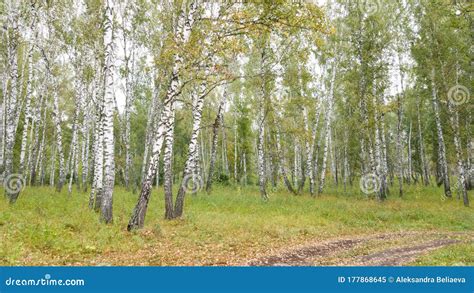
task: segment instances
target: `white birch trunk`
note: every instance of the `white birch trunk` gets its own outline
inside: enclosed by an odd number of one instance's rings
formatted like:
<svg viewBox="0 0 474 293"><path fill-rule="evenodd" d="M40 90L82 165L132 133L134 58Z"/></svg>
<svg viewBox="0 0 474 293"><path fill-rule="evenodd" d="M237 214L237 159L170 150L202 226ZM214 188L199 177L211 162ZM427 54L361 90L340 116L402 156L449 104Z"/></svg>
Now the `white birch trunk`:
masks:
<svg viewBox="0 0 474 293"><path fill-rule="evenodd" d="M450 187L450 183L448 169L446 155L446 150L445 146L440 113L438 101L438 97L435 79L436 77L436 71L433 66L431 73L432 100L433 109L435 117L438 145L438 160L441 170L442 174L441 175L443 180L444 186L445 196L450 198L452 196Z"/></svg>
<svg viewBox="0 0 474 293"><path fill-rule="evenodd" d="M97 109L94 133L94 144L93 151L94 149L93 170L93 178L90 196L89 201L89 208L99 211L101 205L103 190L103 173L104 171L103 166L104 162L103 153L104 155L103 146L104 148L103 139L103 119L102 115L103 99L99 97L99 106Z"/></svg>
<svg viewBox="0 0 474 293"><path fill-rule="evenodd" d="M82 104L82 88L80 84L79 77L80 76L76 75L75 86L76 93L75 94L75 108L73 116L72 134L72 138L69 155L69 159L68 159L70 163L68 172L70 176L69 180L68 189L68 194L70 195L72 191L72 186L73 180L78 180L77 175L74 170L77 166L76 161L78 149L78 129L79 117Z"/></svg>
<svg viewBox="0 0 474 293"><path fill-rule="evenodd" d="M59 175L58 182L56 190L61 193L61 191L66 179L65 164L64 153L63 151L61 121L61 114L59 108L59 99L56 90L53 94L53 110L52 114L55 127L56 143L56 149L59 159Z"/></svg>
<svg viewBox="0 0 474 293"><path fill-rule="evenodd" d="M277 156L279 163L279 169L284 181L285 186L287 187L288 191L295 195L297 194L295 190L292 185L291 181L289 180L285 156L281 145L281 134L279 121L275 121L276 129L276 144ZM279 120L281 119L281 115L279 110L278 109L276 114Z"/></svg>
<svg viewBox="0 0 474 293"><path fill-rule="evenodd" d="M417 117L418 131L419 149L419 153L421 164L423 182L426 187L429 183L429 174L427 165L426 161L423 136L420 114L420 103L418 100L417 105Z"/></svg>
<svg viewBox="0 0 474 293"><path fill-rule="evenodd" d="M192 191L195 192L194 188L200 187L203 178L196 178L196 171L199 146L198 138L200 133L203 107L206 88L206 82L202 82L199 93L194 93L195 96L193 100L193 123L190 141L188 147L188 156L183 173L183 180L180 186L176 200L173 215L176 218L182 217L184 205L184 200L186 192L189 187L187 180L189 180L189 176L192 176L194 186ZM224 92L224 96L222 100L225 100L226 91ZM212 177L211 172L210 174L208 178Z"/></svg>
<svg viewBox="0 0 474 293"><path fill-rule="evenodd" d="M457 109L453 109L453 106L448 99L448 111L450 115L451 127L452 125L454 143L456 155L458 174L459 177L457 185L458 191L462 196L464 205L467 207L469 206L469 200L466 187L467 187L466 172L463 161L463 153L461 143L460 131L459 120L459 114Z"/></svg>
<svg viewBox="0 0 474 293"><path fill-rule="evenodd" d="M133 103L133 88L132 75L134 74L133 69L130 65L130 58L134 56L133 51L134 49L132 44L131 52L127 52L128 44L127 34L124 29L123 36L123 41L125 60L125 96L124 123L124 132L125 158L125 162L124 179L127 190L130 188L130 175L132 163L131 155L130 138L131 124L130 120L132 103Z"/></svg>
<svg viewBox="0 0 474 293"><path fill-rule="evenodd" d="M22 138L21 142L20 153L19 174L25 174L25 163L26 151L28 140L27 134L30 122L33 118L31 111L32 91L32 87L31 85L33 77L33 66L32 62L33 54L33 47L32 45L28 51L27 63L28 73L28 77L26 86L25 119L22 134Z"/></svg>
<svg viewBox="0 0 474 293"><path fill-rule="evenodd" d="M348 136L348 132L347 127L344 131L344 138L343 157L343 180L344 192L348 191L347 190L347 184L349 168L348 155L348 140L349 140Z"/></svg>
<svg viewBox="0 0 474 293"><path fill-rule="evenodd" d="M374 115L375 129L374 141L375 143L375 153L376 175L380 181L380 186L378 191L377 189L377 194L378 200L385 200L387 196L387 177L386 170L384 164L384 152L382 144L384 143L383 136L383 130L381 134L379 126L382 122L383 116L383 112L380 116L379 107L381 107L383 102L378 96L377 92L376 83L374 83L373 96Z"/></svg>
<svg viewBox="0 0 474 293"><path fill-rule="evenodd" d="M398 172L399 192L399 196L402 197L403 195L403 188L404 168L403 163L404 159L403 150L402 135L403 111L403 102L402 98L404 98L404 77L401 66L401 62L400 55L398 55L398 66L400 78L401 93L397 95L397 150L397 166Z"/></svg>
<svg viewBox="0 0 474 293"><path fill-rule="evenodd" d="M81 176L82 184L82 191L87 192L88 187L89 165L90 138L90 131L91 119L90 110L89 99L85 98L83 102L84 111L82 116L83 120L81 128L82 142L81 160L82 162L82 172ZM92 94L96 90L88 90L88 95Z"/></svg>
<svg viewBox="0 0 474 293"><path fill-rule="evenodd" d="M411 142L412 138L412 121L410 121L408 139L408 149L407 168L408 168L407 173L407 184L411 185L411 180L413 175L412 160L412 146Z"/></svg>
<svg viewBox="0 0 474 293"><path fill-rule="evenodd" d="M50 175L50 186L54 186L55 182L55 178L56 162L56 145L53 145L53 148L51 158Z"/></svg>
<svg viewBox="0 0 474 293"><path fill-rule="evenodd" d="M38 128L35 134L35 140L34 147L32 151L32 155L31 164L32 165L30 175L30 185L35 185L37 181L37 175L38 171L41 171L40 167L41 168L44 156L44 147L46 131L46 126L47 108L45 105L46 98L42 94L41 102L38 107L37 118L39 122L38 124ZM40 127L41 126L42 131L41 138L41 142L39 139L39 135ZM43 111L43 113L40 112Z"/></svg>
<svg viewBox="0 0 474 293"><path fill-rule="evenodd" d="M318 195L322 193L324 188L326 172L329 142L330 130L332 118L332 112L334 101L334 91L336 76L337 68L337 64L334 64L332 71L330 90L328 97L328 107L326 115L325 124L325 142L323 154L323 159L319 185L318 191Z"/></svg>
<svg viewBox="0 0 474 293"><path fill-rule="evenodd" d="M174 219L173 196L173 158L174 136L175 114L175 107L173 102L170 108L169 118L165 121L164 142L163 166L164 170L164 183L163 181L165 196L165 219Z"/></svg>
<svg viewBox="0 0 474 293"><path fill-rule="evenodd" d="M5 116L6 116L5 123L6 124L5 131L5 159L3 178L8 178L13 172L13 151L15 142L16 126L15 127L16 119L15 115L18 105L18 72L17 55L18 47L16 35L18 31L18 25L16 7L11 7L12 11L9 11L8 18L8 25L10 26L13 36L9 35L7 52L8 56L10 88L8 99L6 103ZM11 203L15 202L18 194L9 189L5 189L5 194L10 202Z"/></svg>
<svg viewBox="0 0 474 293"><path fill-rule="evenodd" d="M399 196L402 197L403 195L403 156L402 135L402 124L403 114L402 109L401 94L399 94L397 98L398 103L397 116L398 121L397 122L397 161L398 180L399 186Z"/></svg>
<svg viewBox="0 0 474 293"><path fill-rule="evenodd" d="M112 0L105 0L104 5L105 12L104 29L105 61L104 68L104 106L103 117L104 115L103 128L104 156L104 176L103 191L101 203L101 220L106 223L111 223L113 220L113 193L115 177L114 144L114 136L113 127L115 99L113 89L114 44L113 37L113 10L114 8Z"/></svg>
<svg viewBox="0 0 474 293"><path fill-rule="evenodd" d="M259 106L258 129L257 154L258 163L257 161L260 193L263 200L266 201L269 199L266 190L266 186L265 163L264 145L265 133L265 116L264 101L261 101Z"/></svg>
<svg viewBox="0 0 474 293"><path fill-rule="evenodd" d="M237 121L235 117L234 119L234 182L237 183L238 179L238 171L237 167L238 153L238 149L237 140L238 142Z"/></svg>
<svg viewBox="0 0 474 293"><path fill-rule="evenodd" d="M306 173L309 179L310 191L311 196L314 196L314 183L313 162L313 151L309 140L306 137L305 141L306 155ZM306 134L310 133L309 132L309 125L308 112L306 108L307 107L303 107L303 111L304 129Z"/></svg>

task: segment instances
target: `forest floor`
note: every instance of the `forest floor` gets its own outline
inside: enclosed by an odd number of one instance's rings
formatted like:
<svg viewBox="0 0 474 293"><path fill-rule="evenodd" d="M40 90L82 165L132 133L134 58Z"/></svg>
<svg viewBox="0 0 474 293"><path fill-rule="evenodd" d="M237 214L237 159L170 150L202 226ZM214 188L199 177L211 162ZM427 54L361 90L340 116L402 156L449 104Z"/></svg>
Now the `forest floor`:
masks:
<svg viewBox="0 0 474 293"><path fill-rule="evenodd" d="M293 196L281 189L270 192L270 201L265 203L260 200L257 188L222 187L216 186L211 195L203 193L187 197L184 219L169 221L163 220L164 208L162 188L154 190L151 199L144 229L133 232L126 232L126 226L136 200L136 194L117 187L114 193L114 223L110 225L99 224L98 215L87 208L88 194L75 191L69 197L66 190L59 194L50 188L26 188L16 204L11 206L4 200L0 200L0 265L110 265L249 266L376 265L474 265L474 209L463 207L460 200L442 198L442 190L434 187L410 186L402 199L392 194L383 204L364 196L356 189L344 193L341 188L330 188L321 196L312 199L309 195Z"/></svg>

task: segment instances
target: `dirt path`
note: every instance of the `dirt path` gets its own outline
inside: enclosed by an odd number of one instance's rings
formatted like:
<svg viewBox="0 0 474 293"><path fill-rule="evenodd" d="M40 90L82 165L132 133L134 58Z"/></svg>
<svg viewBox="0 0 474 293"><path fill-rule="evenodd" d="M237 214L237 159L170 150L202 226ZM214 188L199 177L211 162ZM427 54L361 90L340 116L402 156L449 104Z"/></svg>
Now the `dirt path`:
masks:
<svg viewBox="0 0 474 293"><path fill-rule="evenodd" d="M403 265L415 260L418 256L443 247L460 242L453 234L424 233L414 232L400 232L358 237L333 240L311 244L286 250L274 255L266 256L248 262L247 265L252 266L312 266L316 265L379 266L398 266Z"/></svg>
<svg viewBox="0 0 474 293"><path fill-rule="evenodd" d="M417 256L439 248L459 242L459 240L451 239L439 239L436 240L425 242L419 245L411 246L407 246L399 248L389 249L376 253L371 254L361 257L359 262L354 263L354 265L369 266L400 266L415 260Z"/></svg>

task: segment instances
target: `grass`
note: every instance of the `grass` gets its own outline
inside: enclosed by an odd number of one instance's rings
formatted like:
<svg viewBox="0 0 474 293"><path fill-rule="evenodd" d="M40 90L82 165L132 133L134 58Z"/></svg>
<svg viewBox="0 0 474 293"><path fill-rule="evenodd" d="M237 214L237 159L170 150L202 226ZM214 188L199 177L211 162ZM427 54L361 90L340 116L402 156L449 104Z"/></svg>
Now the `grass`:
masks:
<svg viewBox="0 0 474 293"><path fill-rule="evenodd" d="M154 190L149 206L145 228L137 232L127 233L126 226L136 200L136 195L117 187L114 193L114 223L110 225L100 224L98 215L87 208L88 194L74 191L70 198L64 191L61 195L50 188L42 187L28 188L24 191L16 204L11 206L4 200L0 200L0 265L240 265L250 258L309 241L320 240L351 235L363 235L381 232L415 231L462 232L472 233L474 226L474 213L472 208L463 207L460 200L442 200L441 189L432 187L424 188L411 186L403 198L391 196L383 204L365 197L355 190L345 193L332 187L322 196L313 199L309 195L293 196L282 190L271 191L269 203L262 202L255 187L241 188L216 186L211 196L204 193L187 197L184 220L164 221L164 203L162 189ZM439 265L474 264L472 243L462 243L433 252L417 261L413 265Z"/></svg>
<svg viewBox="0 0 474 293"><path fill-rule="evenodd" d="M471 243L465 243L461 244L458 244L440 249L418 259L413 263L414 265L431 266L474 266L474 245Z"/></svg>

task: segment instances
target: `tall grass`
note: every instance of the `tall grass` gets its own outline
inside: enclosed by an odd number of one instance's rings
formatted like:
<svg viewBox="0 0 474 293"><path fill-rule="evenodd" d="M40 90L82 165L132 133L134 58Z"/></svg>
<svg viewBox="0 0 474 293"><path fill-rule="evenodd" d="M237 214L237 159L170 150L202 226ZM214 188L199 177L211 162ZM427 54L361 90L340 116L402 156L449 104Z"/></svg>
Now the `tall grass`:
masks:
<svg viewBox="0 0 474 293"><path fill-rule="evenodd" d="M176 221L164 221L164 202L162 189L154 189L150 203L144 230L130 233L125 230L138 195L117 187L114 193L114 222L110 225L99 224L99 215L88 209L88 194L75 191L69 197L66 192L58 194L52 188L42 187L28 188L24 191L16 204L10 205L4 200L0 200L0 265L27 264L142 264L173 265L234 263L259 253L312 239L324 239L346 235L365 234L386 231L420 230L425 231L472 231L474 227L474 214L472 208L465 208L459 200L443 200L441 190L433 187L423 188L412 186L408 187L405 197L391 196L384 202L378 202L363 195L355 188L345 193L333 186L328 188L326 194L313 198L308 195L294 196L281 189L270 190L270 202L262 202L256 187L221 187L216 185L210 196L203 192L187 197L184 218Z"/></svg>

